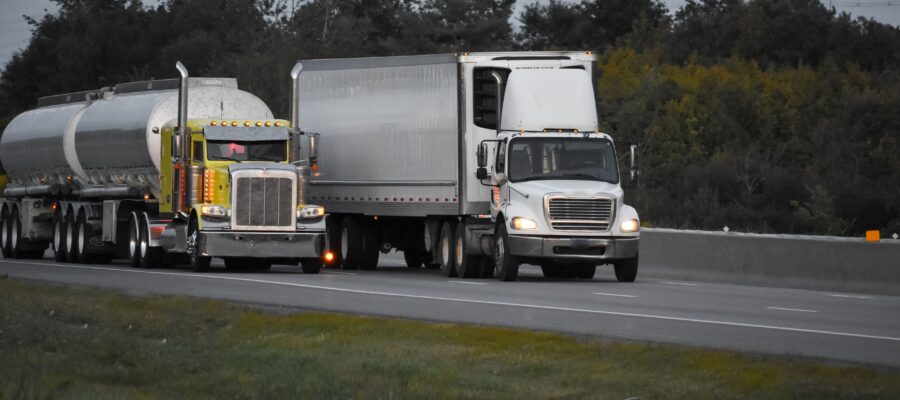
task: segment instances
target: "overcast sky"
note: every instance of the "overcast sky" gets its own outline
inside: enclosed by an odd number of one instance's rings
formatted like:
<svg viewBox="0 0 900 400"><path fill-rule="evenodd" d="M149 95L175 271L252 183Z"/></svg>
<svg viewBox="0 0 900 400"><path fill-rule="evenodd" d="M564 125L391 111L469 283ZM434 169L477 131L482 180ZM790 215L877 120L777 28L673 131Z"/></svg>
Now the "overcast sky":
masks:
<svg viewBox="0 0 900 400"><path fill-rule="evenodd" d="M31 34L29 25L25 22L23 15L39 18L47 11L55 11L55 4L48 0L0 0L0 66L5 66L14 53L24 48L27 44ZM877 0L823 0L828 4L832 4L840 12L846 11L855 16L866 16L895 26L900 25L900 5L897 1ZM684 4L686 0L663 0L670 10L676 10ZM517 5L520 9L524 4L547 0L519 0ZM155 0L145 0L145 3L155 3Z"/></svg>

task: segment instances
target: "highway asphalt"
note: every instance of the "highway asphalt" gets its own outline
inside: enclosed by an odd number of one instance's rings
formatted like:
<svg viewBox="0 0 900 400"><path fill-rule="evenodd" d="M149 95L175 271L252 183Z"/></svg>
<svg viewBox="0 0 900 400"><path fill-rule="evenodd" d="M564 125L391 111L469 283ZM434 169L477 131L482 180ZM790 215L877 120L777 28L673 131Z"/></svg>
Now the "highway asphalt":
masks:
<svg viewBox="0 0 900 400"><path fill-rule="evenodd" d="M788 354L900 368L900 297L663 280L640 275L636 283L617 283L609 266L599 268L594 280L545 280L537 267L523 265L516 283L482 279L466 280L444 277L436 270L410 270L403 266L402 255L384 255L376 271L348 271L328 269L317 275L301 274L299 267L276 266L268 273L230 273L217 263L210 273L194 273L179 269L136 270L121 264L103 265L60 264L50 260L0 260L0 273L15 278L116 289L135 295L163 294L181 295L314 310L376 315L447 322L504 326L628 340L668 343L773 354Z"/></svg>

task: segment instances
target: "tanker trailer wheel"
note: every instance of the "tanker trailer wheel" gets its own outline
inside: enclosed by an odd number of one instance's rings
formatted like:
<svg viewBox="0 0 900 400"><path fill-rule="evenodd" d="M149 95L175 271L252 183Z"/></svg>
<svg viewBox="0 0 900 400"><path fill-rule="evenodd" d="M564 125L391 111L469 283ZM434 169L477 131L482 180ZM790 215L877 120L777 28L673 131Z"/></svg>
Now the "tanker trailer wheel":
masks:
<svg viewBox="0 0 900 400"><path fill-rule="evenodd" d="M638 267L638 256L636 253L635 257L627 259L619 260L614 262L614 269L616 277L619 282L634 282L636 278Z"/></svg>
<svg viewBox="0 0 900 400"><path fill-rule="evenodd" d="M480 276L481 272L481 257L476 255L467 255L465 251L466 245L466 234L465 223L462 222L457 225L453 243L455 265L455 269L458 276L462 278L475 278Z"/></svg>
<svg viewBox="0 0 900 400"><path fill-rule="evenodd" d="M52 244L54 252L54 260L58 262L66 262L67 251L65 245L66 224L61 211L57 210L54 218L53 239Z"/></svg>
<svg viewBox="0 0 900 400"><path fill-rule="evenodd" d="M199 229L196 217L191 217L188 227L188 236L186 249L189 257L189 268L195 272L204 272L208 271L211 263L211 256L203 256L199 254Z"/></svg>
<svg viewBox="0 0 900 400"><path fill-rule="evenodd" d="M323 262L320 258L305 258L300 260L300 264L302 272L306 274L318 274L322 268Z"/></svg>
<svg viewBox="0 0 900 400"><path fill-rule="evenodd" d="M83 264L87 264L92 262L92 256L87 251L87 247L92 233L86 219L85 213L80 213L76 221L74 230L75 232L75 242L77 258L71 261Z"/></svg>
<svg viewBox="0 0 900 400"><path fill-rule="evenodd" d="M10 230L10 216L8 211L5 208L0 215L0 250L4 258L11 258Z"/></svg>
<svg viewBox="0 0 900 400"><path fill-rule="evenodd" d="M501 219L498 223L495 233L494 257L495 261L495 274L498 279L502 281L513 281L517 278L519 266L519 260L515 257L509 254L508 236L506 229L505 222Z"/></svg>
<svg viewBox="0 0 900 400"><path fill-rule="evenodd" d="M14 208L10 218L8 232L10 252L11 258L25 258L25 255L21 247L22 243L21 221L17 208Z"/></svg>
<svg viewBox="0 0 900 400"><path fill-rule="evenodd" d="M421 250L417 249L408 248L403 251L404 255L404 259L407 267L411 269L417 269L422 267L424 260L425 256L425 252Z"/></svg>
<svg viewBox="0 0 900 400"><path fill-rule="evenodd" d="M128 226L129 230L128 249L128 261L129 265L136 268L140 266L139 239L139 218L136 212L132 212L129 219Z"/></svg>
<svg viewBox="0 0 900 400"><path fill-rule="evenodd" d="M340 249L343 269L357 269L362 260L362 237L360 225L357 219L351 216L347 216L342 219L340 234Z"/></svg>
<svg viewBox="0 0 900 400"><path fill-rule="evenodd" d="M157 247L150 247L149 224L147 216L143 214L140 219L138 237L139 265L142 268L157 268L160 266L162 259L162 249Z"/></svg>
<svg viewBox="0 0 900 400"><path fill-rule="evenodd" d="M439 258L442 273L448 277L455 277L457 273L455 266L455 252L453 247L455 228L456 224L452 221L445 221L442 225L439 238L437 254Z"/></svg>
<svg viewBox="0 0 900 400"><path fill-rule="evenodd" d="M74 212L68 212L66 218L66 233L65 244L67 255L67 260L73 263L78 262L79 257L77 245L77 238L76 221L74 217Z"/></svg>

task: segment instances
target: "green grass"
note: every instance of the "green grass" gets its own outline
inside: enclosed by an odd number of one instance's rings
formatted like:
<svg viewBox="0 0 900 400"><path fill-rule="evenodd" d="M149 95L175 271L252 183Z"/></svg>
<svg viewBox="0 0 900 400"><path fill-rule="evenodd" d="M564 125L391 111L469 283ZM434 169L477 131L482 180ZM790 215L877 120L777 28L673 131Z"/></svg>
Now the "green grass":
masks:
<svg viewBox="0 0 900 400"><path fill-rule="evenodd" d="M97 289L70 288L21 282L0 277L0 398L316 398L510 398L570 398L649 399L672 398L709 399L746 398L779 399L810 398L900 398L900 371L827 365L804 359L750 355L680 346L598 340L580 340L558 334L321 313L295 313L284 315L227 303L176 297L134 297Z"/></svg>

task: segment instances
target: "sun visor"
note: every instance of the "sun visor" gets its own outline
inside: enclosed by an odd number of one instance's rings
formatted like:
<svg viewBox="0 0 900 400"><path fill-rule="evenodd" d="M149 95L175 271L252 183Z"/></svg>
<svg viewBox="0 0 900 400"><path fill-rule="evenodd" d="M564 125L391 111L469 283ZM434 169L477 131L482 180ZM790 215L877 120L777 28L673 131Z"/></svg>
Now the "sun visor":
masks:
<svg viewBox="0 0 900 400"><path fill-rule="evenodd" d="M289 132L287 127L255 127L205 126L204 133L207 140L222 141L268 141L285 140L289 139Z"/></svg>

